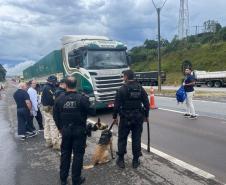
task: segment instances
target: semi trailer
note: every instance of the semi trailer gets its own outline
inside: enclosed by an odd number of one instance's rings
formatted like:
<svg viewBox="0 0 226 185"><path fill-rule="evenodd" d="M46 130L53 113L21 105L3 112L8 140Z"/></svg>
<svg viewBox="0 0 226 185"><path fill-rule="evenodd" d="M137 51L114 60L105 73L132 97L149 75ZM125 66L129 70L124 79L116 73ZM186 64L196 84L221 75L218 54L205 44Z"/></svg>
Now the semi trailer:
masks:
<svg viewBox="0 0 226 185"><path fill-rule="evenodd" d="M56 75L59 80L68 75L73 75L77 80L77 90L87 94L93 107L97 109L109 107L113 107L114 98L117 90L123 83L123 71L128 70L129 68L130 59L127 53L127 46L121 42L113 40L103 36L75 35L66 35L61 39L62 43L62 46L60 50L55 50L50 53L41 59L36 63L23 71L24 80L29 80L35 78L40 83L45 83L48 76L51 75Z"/></svg>
<svg viewBox="0 0 226 185"><path fill-rule="evenodd" d="M226 71L218 71L212 72L202 71L194 70L193 73L194 77L196 80L196 84L197 86L206 85L209 87L214 87L218 88L226 85Z"/></svg>
<svg viewBox="0 0 226 185"><path fill-rule="evenodd" d="M135 72L135 80L139 82L141 85L146 86L157 86L158 84L158 71L149 71L147 72ZM165 83L164 82L166 79L166 73L162 71L161 74L161 83Z"/></svg>

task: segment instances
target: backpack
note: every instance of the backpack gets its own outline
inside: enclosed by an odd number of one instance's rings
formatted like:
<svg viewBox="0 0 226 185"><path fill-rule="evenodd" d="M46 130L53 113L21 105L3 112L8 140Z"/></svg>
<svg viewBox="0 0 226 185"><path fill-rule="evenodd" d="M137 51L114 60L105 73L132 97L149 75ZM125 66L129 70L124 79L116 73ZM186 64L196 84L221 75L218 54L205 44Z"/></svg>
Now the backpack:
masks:
<svg viewBox="0 0 226 185"><path fill-rule="evenodd" d="M184 86L182 86L177 90L176 94L176 98L178 103L183 103L187 97L187 95L184 89Z"/></svg>

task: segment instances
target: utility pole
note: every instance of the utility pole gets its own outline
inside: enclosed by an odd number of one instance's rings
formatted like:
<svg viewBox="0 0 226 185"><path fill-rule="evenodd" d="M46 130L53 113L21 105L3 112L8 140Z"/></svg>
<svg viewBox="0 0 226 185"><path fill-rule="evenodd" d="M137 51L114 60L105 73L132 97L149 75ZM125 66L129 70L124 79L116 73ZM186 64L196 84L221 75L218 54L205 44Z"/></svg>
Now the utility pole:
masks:
<svg viewBox="0 0 226 185"><path fill-rule="evenodd" d="M195 28L195 35L198 35L200 33L200 29L198 29L203 27L204 26L197 25L195 26L191 26Z"/></svg>
<svg viewBox="0 0 226 185"><path fill-rule="evenodd" d="M152 0L154 6L157 12L158 20L158 91L161 92L161 82L162 84L161 75L161 44L160 37L161 39L160 32L161 34L160 29L160 16L161 10L164 6L167 0L165 0L163 4L161 6L157 6L157 4L153 1L155 0Z"/></svg>

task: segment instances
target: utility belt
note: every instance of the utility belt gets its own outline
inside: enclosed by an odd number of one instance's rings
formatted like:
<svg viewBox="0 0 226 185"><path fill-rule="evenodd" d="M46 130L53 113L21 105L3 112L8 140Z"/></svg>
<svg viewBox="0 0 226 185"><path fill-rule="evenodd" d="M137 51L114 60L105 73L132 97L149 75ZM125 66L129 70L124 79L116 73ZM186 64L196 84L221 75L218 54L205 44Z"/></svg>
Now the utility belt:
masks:
<svg viewBox="0 0 226 185"><path fill-rule="evenodd" d="M66 120L68 121L63 120L62 122L64 127L70 127L73 128L71 127L76 128L78 127L79 128L86 128L86 124L83 122L78 122L74 121L70 120L72 121Z"/></svg>
<svg viewBox="0 0 226 185"><path fill-rule="evenodd" d="M119 114L122 115L135 114L139 113L143 113L144 112L143 108L131 109L127 109L123 108L121 109Z"/></svg>
<svg viewBox="0 0 226 185"><path fill-rule="evenodd" d="M122 119L126 120L127 124L130 125L136 124L140 122L140 120L143 124L144 112L143 108L137 108L139 109L135 109L131 110L125 109L121 111L120 116Z"/></svg>
<svg viewBox="0 0 226 185"><path fill-rule="evenodd" d="M64 122L63 124L63 128L66 128L64 129L69 130L76 133L81 133L79 134L84 133L86 135L88 135L89 132L92 132L88 130L86 126L86 124L80 123L82 124L74 123L70 122L69 124L69 122L67 123Z"/></svg>
<svg viewBox="0 0 226 185"><path fill-rule="evenodd" d="M73 128L71 127L75 128L77 127L80 128L85 128L85 126L83 126L83 124L67 123L63 123L63 127L68 127Z"/></svg>
<svg viewBox="0 0 226 185"><path fill-rule="evenodd" d="M53 114L53 107L51 106L43 106L43 111L47 113Z"/></svg>

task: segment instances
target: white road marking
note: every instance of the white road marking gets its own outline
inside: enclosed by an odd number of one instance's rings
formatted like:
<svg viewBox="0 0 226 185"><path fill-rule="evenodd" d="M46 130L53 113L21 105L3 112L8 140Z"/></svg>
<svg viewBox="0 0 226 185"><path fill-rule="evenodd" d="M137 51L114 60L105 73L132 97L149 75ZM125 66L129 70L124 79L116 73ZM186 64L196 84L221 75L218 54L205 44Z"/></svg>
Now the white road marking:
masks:
<svg viewBox="0 0 226 185"><path fill-rule="evenodd" d="M184 111L179 111L170 109L162 108L157 108L160 110L171 112L182 114L186 114L185 113Z"/></svg>
<svg viewBox="0 0 226 185"><path fill-rule="evenodd" d="M182 114L186 114L185 113L184 111L180 111L171 109L161 108L157 108L160 110L171 112ZM201 115L197 114L195 115L198 116L210 118L214 119L225 120L225 118L220 118L216 116L211 116L213 115L209 116L204 114ZM226 122L219 122L225 124Z"/></svg>
<svg viewBox="0 0 226 185"><path fill-rule="evenodd" d="M225 102L209 101L205 100L201 100L193 99L194 102L199 102L208 103L221 104L226 104ZM176 98L174 97L167 97L159 96L155 96L161 99L174 99L176 103Z"/></svg>
<svg viewBox="0 0 226 185"><path fill-rule="evenodd" d="M207 172L194 166L187 163L167 154L156 149L152 147L150 147L150 151L155 154L175 164L196 174L203 177L207 179L214 179L215 177L214 175ZM147 149L147 145L143 143L141 143L141 147L146 150ZM96 123L97 122L91 119L88 119L87 121L93 124L94 124ZM128 138L128 141L131 142L132 142L131 138ZM178 112L181 113L180 111L176 111L178 114Z"/></svg>

